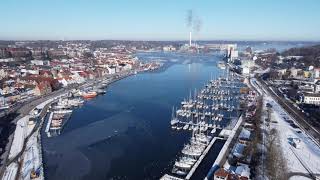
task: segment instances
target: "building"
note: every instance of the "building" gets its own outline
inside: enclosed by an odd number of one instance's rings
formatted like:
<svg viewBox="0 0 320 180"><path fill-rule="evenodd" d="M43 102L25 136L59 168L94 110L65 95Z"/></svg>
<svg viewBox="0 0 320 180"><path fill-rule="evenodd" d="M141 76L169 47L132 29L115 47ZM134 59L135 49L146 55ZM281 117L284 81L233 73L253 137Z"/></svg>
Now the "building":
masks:
<svg viewBox="0 0 320 180"><path fill-rule="evenodd" d="M176 48L171 45L169 46L165 46L163 47L163 51L176 51Z"/></svg>
<svg viewBox="0 0 320 180"><path fill-rule="evenodd" d="M314 87L314 92L316 93L320 93L320 81L319 80L315 82Z"/></svg>
<svg viewBox="0 0 320 180"><path fill-rule="evenodd" d="M107 67L107 69L110 75L111 74L115 74L116 72L116 67L114 66L109 66L111 67Z"/></svg>
<svg viewBox="0 0 320 180"><path fill-rule="evenodd" d="M44 60L32 60L29 62L33 65L41 66L46 65L50 66L48 65L50 65L50 61Z"/></svg>
<svg viewBox="0 0 320 180"><path fill-rule="evenodd" d="M230 174L230 173L223 168L221 168L217 170L214 174L214 180L226 180Z"/></svg>
<svg viewBox="0 0 320 180"><path fill-rule="evenodd" d="M314 71L314 78L317 78L315 79L320 78L320 68L315 68Z"/></svg>
<svg viewBox="0 0 320 180"><path fill-rule="evenodd" d="M303 103L306 104L320 105L320 94L318 93L305 93L303 96Z"/></svg>
<svg viewBox="0 0 320 180"><path fill-rule="evenodd" d="M250 75L250 68L248 66L244 66L242 69L242 74L246 76Z"/></svg>
<svg viewBox="0 0 320 180"><path fill-rule="evenodd" d="M234 147L234 149L232 151L233 156L237 158L241 158L244 157L244 151L246 146L245 144L237 143Z"/></svg>
<svg viewBox="0 0 320 180"><path fill-rule="evenodd" d="M255 62L252 60L243 60L241 61L242 73L244 75L249 75L251 71L254 67L255 66Z"/></svg>
<svg viewBox="0 0 320 180"><path fill-rule="evenodd" d="M282 69L276 70L280 73L278 74L285 75L287 73L287 69L283 68L285 69Z"/></svg>
<svg viewBox="0 0 320 180"><path fill-rule="evenodd" d="M52 90L50 83L46 81L42 81L40 82L36 85L36 86L34 90L34 95L39 96L47 94L53 91Z"/></svg>
<svg viewBox="0 0 320 180"><path fill-rule="evenodd" d="M237 46L237 44L228 44L227 47L227 53L228 61L232 61L238 58L238 51L236 50Z"/></svg>
<svg viewBox="0 0 320 180"><path fill-rule="evenodd" d="M299 72L300 70L301 72L301 69L297 69L293 67L290 69L290 75L293 77L297 77Z"/></svg>
<svg viewBox="0 0 320 180"><path fill-rule="evenodd" d="M243 128L239 136L239 142L243 144L249 144L249 143L251 140L251 132L248 130L244 128Z"/></svg>
<svg viewBox="0 0 320 180"><path fill-rule="evenodd" d="M311 72L309 71L304 71L304 77L306 78L310 78L311 76Z"/></svg>
<svg viewBox="0 0 320 180"><path fill-rule="evenodd" d="M238 164L237 168L236 166L235 174L238 175L238 179L245 180L245 179L249 179L250 177L250 169L248 165L244 164Z"/></svg>
<svg viewBox="0 0 320 180"><path fill-rule="evenodd" d="M218 169L214 174L214 176L213 180L248 180L250 176L250 168L249 170L248 166L241 165L236 168L236 172L230 172L223 168Z"/></svg>

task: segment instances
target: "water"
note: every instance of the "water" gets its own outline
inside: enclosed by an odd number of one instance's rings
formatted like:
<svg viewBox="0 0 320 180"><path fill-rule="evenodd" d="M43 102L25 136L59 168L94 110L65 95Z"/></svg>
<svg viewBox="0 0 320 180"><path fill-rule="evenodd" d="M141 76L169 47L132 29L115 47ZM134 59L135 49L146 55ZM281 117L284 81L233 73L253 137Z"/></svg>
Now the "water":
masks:
<svg viewBox="0 0 320 180"><path fill-rule="evenodd" d="M184 62L187 57L193 64L175 64L160 72L139 74L114 83L108 87L106 94L85 102L81 108L75 110L60 136L49 138L43 137L45 171L46 179L157 179L172 169L172 164L184 145L190 137L189 133L176 132L170 129L171 106L178 106L183 99L189 96L190 92L203 87L210 77L221 73L214 62L221 58L213 55L192 56L172 54L172 58ZM147 59L155 54L138 54L143 59ZM159 56L164 55L169 59L168 54L155 53Z"/></svg>

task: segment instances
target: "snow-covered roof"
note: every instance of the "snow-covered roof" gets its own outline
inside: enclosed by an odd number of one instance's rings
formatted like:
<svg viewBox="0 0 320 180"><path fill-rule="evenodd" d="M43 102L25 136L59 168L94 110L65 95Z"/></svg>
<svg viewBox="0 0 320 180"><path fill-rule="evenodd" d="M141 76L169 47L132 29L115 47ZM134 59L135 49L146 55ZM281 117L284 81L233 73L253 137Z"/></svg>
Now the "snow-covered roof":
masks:
<svg viewBox="0 0 320 180"><path fill-rule="evenodd" d="M238 143L235 145L235 147L233 151L233 155L239 158L243 157L243 154L242 154L244 150L245 146L244 144Z"/></svg>
<svg viewBox="0 0 320 180"><path fill-rule="evenodd" d="M241 165L236 167L235 173L239 175L244 177L248 177L249 179L250 175L250 169L248 165L242 164Z"/></svg>
<svg viewBox="0 0 320 180"><path fill-rule="evenodd" d="M246 140L250 139L251 133L250 131L244 128L243 128L239 136L240 139L248 139Z"/></svg>
<svg viewBox="0 0 320 180"><path fill-rule="evenodd" d="M230 136L231 132L232 134L232 130L222 129L219 135L219 136L223 137L227 137Z"/></svg>

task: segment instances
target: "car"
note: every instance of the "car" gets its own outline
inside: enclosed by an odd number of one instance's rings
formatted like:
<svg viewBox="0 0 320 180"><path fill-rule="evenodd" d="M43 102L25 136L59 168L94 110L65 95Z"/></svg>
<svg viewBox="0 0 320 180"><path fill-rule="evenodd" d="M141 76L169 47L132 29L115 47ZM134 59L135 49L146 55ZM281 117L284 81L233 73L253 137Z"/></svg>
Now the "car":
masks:
<svg viewBox="0 0 320 180"><path fill-rule="evenodd" d="M271 108L272 108L272 105L270 103L266 103L266 107Z"/></svg>

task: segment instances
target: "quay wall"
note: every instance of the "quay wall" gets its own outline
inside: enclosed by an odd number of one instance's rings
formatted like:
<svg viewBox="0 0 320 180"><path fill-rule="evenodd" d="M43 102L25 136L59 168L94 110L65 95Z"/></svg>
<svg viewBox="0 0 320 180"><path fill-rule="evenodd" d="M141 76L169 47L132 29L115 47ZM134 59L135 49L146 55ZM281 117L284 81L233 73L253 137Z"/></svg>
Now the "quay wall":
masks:
<svg viewBox="0 0 320 180"><path fill-rule="evenodd" d="M231 133L228 138L226 142L220 152L213 165L205 178L205 180L211 179L211 178L216 170L223 166L227 159L228 155L229 155L231 150L237 139L236 137L240 134L240 128L244 121L243 115L241 115L237 123L233 129L232 129Z"/></svg>

